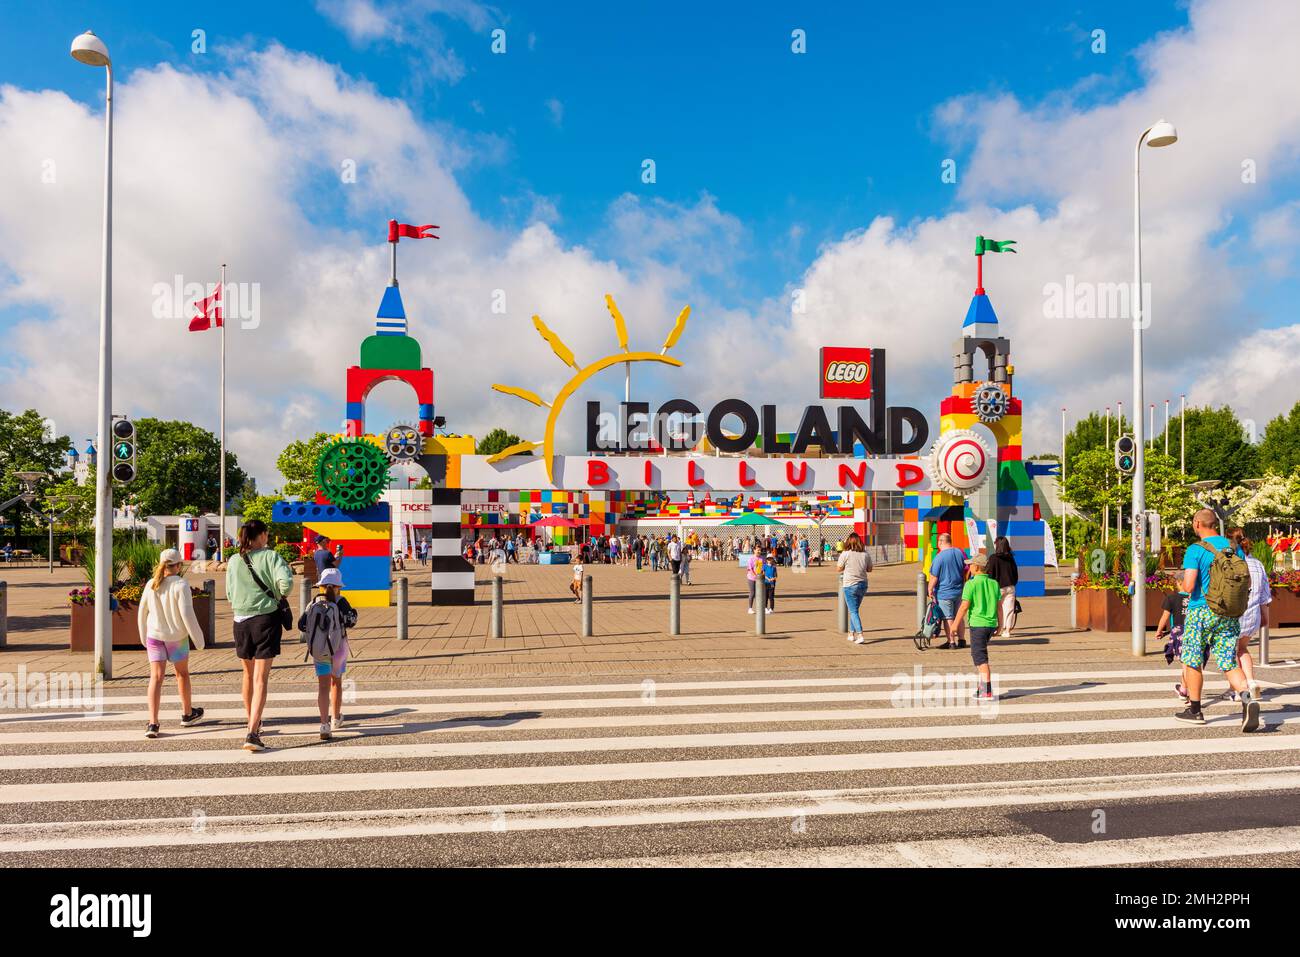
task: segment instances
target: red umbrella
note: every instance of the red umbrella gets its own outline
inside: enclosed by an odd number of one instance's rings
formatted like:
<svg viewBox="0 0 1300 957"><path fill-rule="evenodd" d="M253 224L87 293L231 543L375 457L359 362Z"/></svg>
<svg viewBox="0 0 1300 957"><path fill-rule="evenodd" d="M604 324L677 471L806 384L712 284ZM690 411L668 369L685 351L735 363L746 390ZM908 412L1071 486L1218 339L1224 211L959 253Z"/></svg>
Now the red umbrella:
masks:
<svg viewBox="0 0 1300 957"><path fill-rule="evenodd" d="M550 515L532 523L533 527L555 527L578 528L583 527L583 522L565 517L560 515Z"/></svg>

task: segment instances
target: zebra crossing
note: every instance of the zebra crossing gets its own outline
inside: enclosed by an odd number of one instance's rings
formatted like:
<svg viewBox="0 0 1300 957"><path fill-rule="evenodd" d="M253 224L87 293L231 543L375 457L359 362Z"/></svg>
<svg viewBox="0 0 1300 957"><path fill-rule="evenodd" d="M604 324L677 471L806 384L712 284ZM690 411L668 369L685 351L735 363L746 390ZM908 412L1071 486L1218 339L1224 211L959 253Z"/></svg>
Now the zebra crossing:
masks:
<svg viewBox="0 0 1300 957"><path fill-rule="evenodd" d="M997 677L1001 699L991 706L949 694L934 702L899 690L926 673L682 678L518 685L354 688L344 709L348 722L332 741L319 742L314 688L279 686L269 697L262 755L241 751L243 709L237 693L196 689L196 702L208 709L205 724L182 729L175 696L163 696L163 738L143 739L146 701L140 690L107 695L99 713L52 709L0 712L0 866L16 864L159 861L301 863L332 856L355 863L615 864L994 864L1004 859L1059 865L1140 863L1204 856L1207 845L1238 854L1300 854L1300 817L1286 818L1300 788L1300 674L1278 671L1264 683L1264 728L1242 735L1236 705L1214 705L1204 728L1176 724L1172 670L1148 668L1008 672ZM1172 801L1192 809L1259 795L1273 798L1231 844L1191 812L1190 832L1177 837L1140 834L1141 810ZM1087 832L1068 839L1040 824L1079 812L1080 829L1098 807L1127 824L1113 841ZM1211 675L1206 698L1225 687Z"/></svg>

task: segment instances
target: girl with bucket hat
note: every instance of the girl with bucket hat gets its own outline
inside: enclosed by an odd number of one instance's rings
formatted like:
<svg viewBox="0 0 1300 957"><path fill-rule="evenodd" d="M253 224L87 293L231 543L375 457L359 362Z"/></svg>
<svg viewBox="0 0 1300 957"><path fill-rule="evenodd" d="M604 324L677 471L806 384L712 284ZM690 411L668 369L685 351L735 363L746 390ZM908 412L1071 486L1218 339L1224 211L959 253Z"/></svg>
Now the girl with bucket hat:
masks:
<svg viewBox="0 0 1300 957"><path fill-rule="evenodd" d="M320 740L330 740L333 732L342 728L342 680L349 654L347 630L357 623L357 612L340 593L344 586L340 569L333 567L324 570L317 582L319 592L299 619L298 625L307 646L306 658L313 660L318 683L318 702L320 717Z"/></svg>
<svg viewBox="0 0 1300 957"><path fill-rule="evenodd" d="M166 549L162 553L150 581L143 588L138 608L137 623L141 642L146 648L150 665L150 678L147 696L149 715L145 736L152 739L159 736L161 691L169 661L174 669L182 705L181 724L188 727L197 723L204 716L204 709L192 706L191 684L188 666L189 643L191 638L200 650L205 646L204 635L194 612L191 588L180 574L182 560L178 549Z"/></svg>

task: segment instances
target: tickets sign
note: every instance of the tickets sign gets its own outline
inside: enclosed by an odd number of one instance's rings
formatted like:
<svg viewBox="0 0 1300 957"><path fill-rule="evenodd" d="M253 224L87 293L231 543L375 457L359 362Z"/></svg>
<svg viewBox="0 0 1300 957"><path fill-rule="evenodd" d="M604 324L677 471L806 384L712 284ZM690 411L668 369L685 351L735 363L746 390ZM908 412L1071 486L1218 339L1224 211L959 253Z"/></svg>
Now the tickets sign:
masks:
<svg viewBox="0 0 1300 957"><path fill-rule="evenodd" d="M820 397L856 400L870 399L872 395L872 350L868 348L844 347L822 347L820 351Z"/></svg>

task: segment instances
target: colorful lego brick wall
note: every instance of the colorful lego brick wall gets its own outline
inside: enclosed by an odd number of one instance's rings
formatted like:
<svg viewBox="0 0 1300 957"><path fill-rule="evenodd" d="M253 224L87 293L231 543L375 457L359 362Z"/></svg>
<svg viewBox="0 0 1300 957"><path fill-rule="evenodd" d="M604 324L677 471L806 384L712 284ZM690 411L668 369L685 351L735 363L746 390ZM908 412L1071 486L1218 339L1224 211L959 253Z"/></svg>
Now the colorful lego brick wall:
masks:
<svg viewBox="0 0 1300 957"><path fill-rule="evenodd" d="M317 535L327 537L333 546L343 545L343 556L339 564L345 586L344 593L355 607L388 607L391 595L391 536L390 505L381 502L359 511L347 512L327 503L278 502L273 505L272 518L275 522L300 523Z"/></svg>

